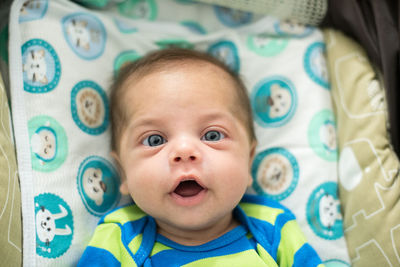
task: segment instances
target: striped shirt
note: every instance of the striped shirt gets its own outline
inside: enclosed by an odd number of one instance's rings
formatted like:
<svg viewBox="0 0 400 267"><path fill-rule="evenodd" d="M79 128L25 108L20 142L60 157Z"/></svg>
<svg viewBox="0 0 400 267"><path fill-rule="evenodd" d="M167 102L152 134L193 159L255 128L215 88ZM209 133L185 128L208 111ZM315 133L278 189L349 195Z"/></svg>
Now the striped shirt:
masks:
<svg viewBox="0 0 400 267"><path fill-rule="evenodd" d="M259 196L245 195L240 203L233 211L235 219L241 224L220 237L205 244L197 246L186 246L176 243L157 233L155 219L143 212L134 204L119 208L106 215L101 219L89 244L81 258L77 266L185 266L189 267L206 266L323 266L319 257L315 251L307 242L297 223L293 214L279 203Z"/></svg>

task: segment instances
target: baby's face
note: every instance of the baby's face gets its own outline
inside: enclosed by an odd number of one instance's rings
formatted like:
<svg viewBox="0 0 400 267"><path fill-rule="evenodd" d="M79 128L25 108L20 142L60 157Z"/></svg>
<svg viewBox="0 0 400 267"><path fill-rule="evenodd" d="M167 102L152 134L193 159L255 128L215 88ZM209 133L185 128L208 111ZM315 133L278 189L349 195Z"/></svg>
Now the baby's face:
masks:
<svg viewBox="0 0 400 267"><path fill-rule="evenodd" d="M253 149L246 130L242 123L232 113L235 92L232 83L224 72L215 66L214 65L175 67L164 71L149 74L137 81L126 83L124 99L129 115L129 122L122 135L120 142L120 150L117 157L125 175L121 188L121 193L129 193L137 205L148 214L154 217L159 225L171 230L192 231L205 230L231 218L233 208L237 205L251 181L250 168Z"/></svg>

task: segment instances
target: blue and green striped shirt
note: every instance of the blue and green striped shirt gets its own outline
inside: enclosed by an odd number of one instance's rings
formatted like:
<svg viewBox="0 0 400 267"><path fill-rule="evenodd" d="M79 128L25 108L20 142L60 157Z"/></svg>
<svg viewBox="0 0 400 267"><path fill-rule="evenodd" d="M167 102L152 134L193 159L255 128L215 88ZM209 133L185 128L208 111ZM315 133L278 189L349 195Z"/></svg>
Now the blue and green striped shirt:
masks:
<svg viewBox="0 0 400 267"><path fill-rule="evenodd" d="M199 246L186 246L176 243L157 233L155 220L146 214L133 204L117 209L108 214L101 219L93 237L81 258L78 266L185 266L189 267L208 266L322 266L321 261L314 249L308 244L295 219L294 215L287 209L277 202L259 196L245 195L240 203L233 211L235 217L241 224L219 238Z"/></svg>

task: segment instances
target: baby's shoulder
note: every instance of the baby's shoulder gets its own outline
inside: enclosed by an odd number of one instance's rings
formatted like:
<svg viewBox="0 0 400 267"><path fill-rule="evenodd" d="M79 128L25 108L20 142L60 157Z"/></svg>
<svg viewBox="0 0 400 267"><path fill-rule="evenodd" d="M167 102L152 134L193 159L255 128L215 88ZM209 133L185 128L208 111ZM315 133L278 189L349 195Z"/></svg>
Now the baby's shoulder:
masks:
<svg viewBox="0 0 400 267"><path fill-rule="evenodd" d="M280 220L284 219L286 221L295 219L295 217L291 211L280 203L276 201L263 196L251 195L245 195L239 204L239 206L248 217L257 219L262 221L266 221L274 226L276 221L279 217Z"/></svg>
<svg viewBox="0 0 400 267"><path fill-rule="evenodd" d="M131 266L142 266L143 263L140 257L136 255L138 251L142 246L142 239L137 237L141 237L142 231L148 224L151 227L155 228L154 224L149 223L148 216L134 204L129 204L115 209L106 214L101 218L89 243L83 255L79 266L102 266L106 263L113 263L117 266L121 266L121 263Z"/></svg>
<svg viewBox="0 0 400 267"><path fill-rule="evenodd" d="M125 223L139 220L148 215L142 211L136 204L132 203L127 205L115 208L103 216L100 220L98 224L105 224L114 223L123 225Z"/></svg>

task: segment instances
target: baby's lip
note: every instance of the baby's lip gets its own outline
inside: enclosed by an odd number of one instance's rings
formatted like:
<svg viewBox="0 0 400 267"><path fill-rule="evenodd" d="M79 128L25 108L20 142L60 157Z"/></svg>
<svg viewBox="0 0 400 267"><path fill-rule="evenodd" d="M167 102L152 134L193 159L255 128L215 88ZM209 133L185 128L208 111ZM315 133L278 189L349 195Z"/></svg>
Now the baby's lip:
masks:
<svg viewBox="0 0 400 267"><path fill-rule="evenodd" d="M197 176L193 175L182 175L174 184L172 188L171 193L176 194L182 197L190 197L196 195L200 192L208 188L206 188L206 187L200 180Z"/></svg>

